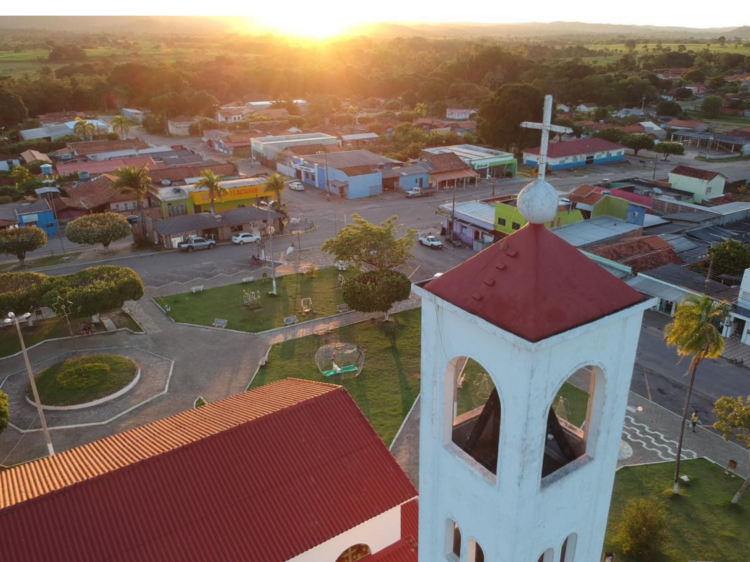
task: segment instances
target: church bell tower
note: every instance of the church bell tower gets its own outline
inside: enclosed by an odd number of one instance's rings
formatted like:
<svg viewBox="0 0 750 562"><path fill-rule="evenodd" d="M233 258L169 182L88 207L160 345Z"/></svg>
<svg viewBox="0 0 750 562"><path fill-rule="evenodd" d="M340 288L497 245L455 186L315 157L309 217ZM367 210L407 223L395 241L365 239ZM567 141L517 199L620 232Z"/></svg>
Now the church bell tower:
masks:
<svg viewBox="0 0 750 562"><path fill-rule="evenodd" d="M517 210L530 223L457 267L413 289L422 297L422 393L421 397L419 562L596 562L600 561L630 384L643 312L653 304L546 228L553 223L560 204L555 190L545 180L548 133L562 128L551 125L552 97L547 95L543 124L523 124L543 131L539 176L518 195Z"/></svg>

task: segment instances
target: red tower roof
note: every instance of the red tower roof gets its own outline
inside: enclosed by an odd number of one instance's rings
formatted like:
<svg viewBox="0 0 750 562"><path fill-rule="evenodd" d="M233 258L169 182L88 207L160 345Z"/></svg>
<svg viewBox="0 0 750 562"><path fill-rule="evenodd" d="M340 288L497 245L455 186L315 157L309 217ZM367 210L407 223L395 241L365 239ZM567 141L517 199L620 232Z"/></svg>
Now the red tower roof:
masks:
<svg viewBox="0 0 750 562"><path fill-rule="evenodd" d="M530 224L486 249L467 261L426 284L426 290L458 307L530 342L536 342L554 335L591 322L640 302L644 298L639 293L606 271L575 248L541 225Z"/></svg>

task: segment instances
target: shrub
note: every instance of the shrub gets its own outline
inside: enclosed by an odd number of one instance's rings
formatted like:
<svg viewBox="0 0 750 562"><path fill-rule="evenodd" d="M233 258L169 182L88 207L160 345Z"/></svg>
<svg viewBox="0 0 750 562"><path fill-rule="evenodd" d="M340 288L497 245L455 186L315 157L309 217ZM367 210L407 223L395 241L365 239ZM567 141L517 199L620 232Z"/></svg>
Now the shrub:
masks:
<svg viewBox="0 0 750 562"><path fill-rule="evenodd" d="M9 415L8 396L0 390L0 435L6 429L9 423Z"/></svg>
<svg viewBox="0 0 750 562"><path fill-rule="evenodd" d="M103 363L85 363L79 364L78 359L72 359L65 362L66 364L56 376L56 380L59 386L69 390L89 388L96 386L102 383L109 374L111 370L109 366Z"/></svg>
<svg viewBox="0 0 750 562"><path fill-rule="evenodd" d="M108 248L111 242L125 238L131 234L131 228L127 220L122 215L115 213L98 213L80 217L70 222L66 228L66 236L70 241L80 244L102 244L104 248Z"/></svg>
<svg viewBox="0 0 750 562"><path fill-rule="evenodd" d="M12 273L0 274L0 316L4 317L10 312L21 314L34 310L43 306L43 296L51 287L53 278L43 274L28 272Z"/></svg>
<svg viewBox="0 0 750 562"><path fill-rule="evenodd" d="M52 306L57 300L60 295L72 302L72 312L75 317L89 316L122 307L126 300L139 300L144 295L144 288L141 279L132 269L109 265L88 268L73 274L61 277L55 278L51 290L44 295L44 303L48 306Z"/></svg>
<svg viewBox="0 0 750 562"><path fill-rule="evenodd" d="M633 499L628 502L622 512L615 539L616 544L624 554L642 558L647 558L661 550L668 537L668 526L666 510L661 505L650 499Z"/></svg>

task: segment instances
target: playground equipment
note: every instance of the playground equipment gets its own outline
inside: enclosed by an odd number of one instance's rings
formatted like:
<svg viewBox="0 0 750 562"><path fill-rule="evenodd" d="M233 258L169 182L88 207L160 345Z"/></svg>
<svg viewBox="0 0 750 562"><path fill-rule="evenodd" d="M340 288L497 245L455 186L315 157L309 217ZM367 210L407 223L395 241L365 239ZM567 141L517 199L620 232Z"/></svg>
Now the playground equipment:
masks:
<svg viewBox="0 0 750 562"><path fill-rule="evenodd" d="M316 364L321 372L325 377L340 376L354 377L361 373L364 363L364 354L360 348L354 344L338 342L325 345L319 348L315 355Z"/></svg>
<svg viewBox="0 0 750 562"><path fill-rule="evenodd" d="M306 315L314 311L313 305L312 298L301 298L301 305L300 310L303 315Z"/></svg>
<svg viewBox="0 0 750 562"><path fill-rule="evenodd" d="M261 307L261 300L260 291L251 291L243 290L243 302L245 306L251 309L256 309Z"/></svg>

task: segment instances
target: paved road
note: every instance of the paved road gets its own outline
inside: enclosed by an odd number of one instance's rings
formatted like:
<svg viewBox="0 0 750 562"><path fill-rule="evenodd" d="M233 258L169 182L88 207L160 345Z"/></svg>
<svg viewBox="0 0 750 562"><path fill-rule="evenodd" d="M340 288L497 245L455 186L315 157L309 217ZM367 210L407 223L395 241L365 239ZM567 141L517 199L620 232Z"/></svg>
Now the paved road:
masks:
<svg viewBox="0 0 750 562"><path fill-rule="evenodd" d="M688 359L680 360L675 350L666 346L663 340L663 328L670 319L659 313L648 311L645 316L639 344L631 390L676 413L682 414L689 377L684 376L689 364ZM714 402L721 396L750 396L750 370L733 364L722 358L704 361L699 368L691 401L691 407L698 410L701 422L706 425L712 424L715 420L712 410Z"/></svg>

